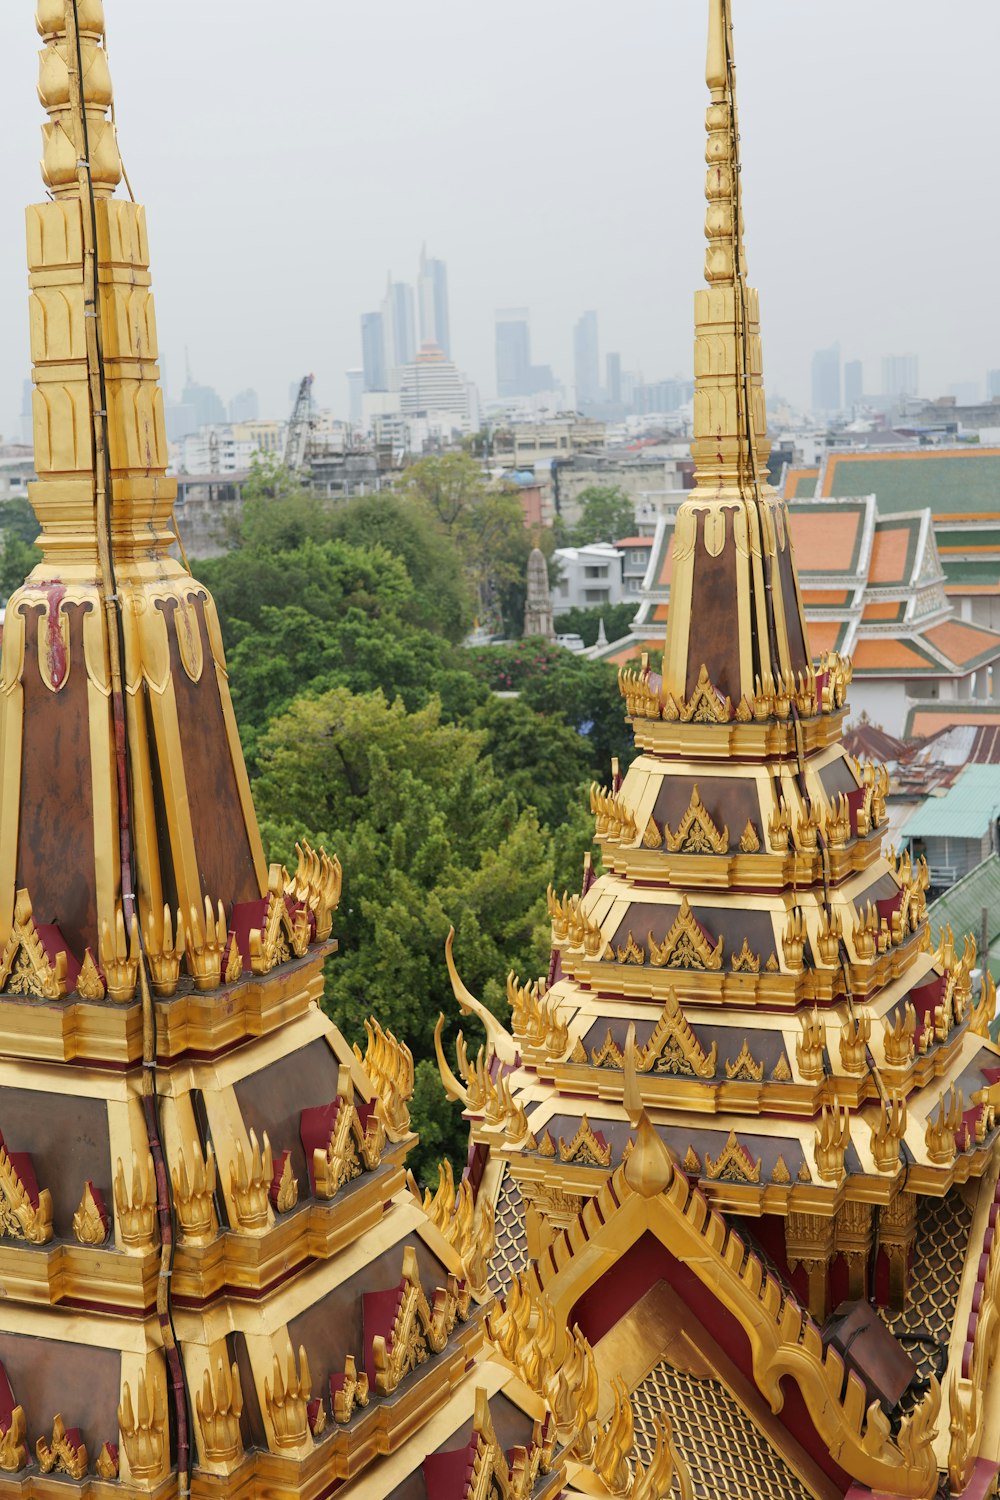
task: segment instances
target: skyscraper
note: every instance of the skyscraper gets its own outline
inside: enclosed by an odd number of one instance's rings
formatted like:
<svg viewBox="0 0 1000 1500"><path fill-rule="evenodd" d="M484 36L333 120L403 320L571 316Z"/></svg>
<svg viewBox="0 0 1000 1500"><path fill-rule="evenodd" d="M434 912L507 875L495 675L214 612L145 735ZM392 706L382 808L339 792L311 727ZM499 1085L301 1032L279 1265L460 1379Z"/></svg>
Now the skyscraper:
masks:
<svg viewBox="0 0 1000 1500"><path fill-rule="evenodd" d="M574 334L574 374L577 404L581 406L599 400L600 394L598 321L596 312L592 310L584 313L575 325Z"/></svg>
<svg viewBox="0 0 1000 1500"><path fill-rule="evenodd" d="M417 285L417 296L419 311L420 339L423 344L435 344L450 358L450 327L447 268L443 260L427 257L425 245L421 251Z"/></svg>
<svg viewBox="0 0 1000 1500"><path fill-rule="evenodd" d="M361 324L363 378L365 391L382 391L387 389L385 346L382 312L373 311L361 315Z"/></svg>
<svg viewBox="0 0 1000 1500"><path fill-rule="evenodd" d="M987 372L987 399L993 399L1000 396L1000 369L994 369Z"/></svg>
<svg viewBox="0 0 1000 1500"><path fill-rule="evenodd" d="M349 420L354 427L359 426L362 420L363 405L362 398L365 387L363 369L353 368L346 372L346 376L348 388L348 404Z"/></svg>
<svg viewBox="0 0 1000 1500"><path fill-rule="evenodd" d="M390 275L387 282L386 292L381 305L386 374L391 379L392 371L413 362L416 354L416 331L414 290L409 284L393 282Z"/></svg>
<svg viewBox="0 0 1000 1500"><path fill-rule="evenodd" d="M820 414L833 414L841 409L841 369L839 344L835 344L826 349L819 350L814 353L812 361L812 396L811 403L813 411Z"/></svg>
<svg viewBox="0 0 1000 1500"><path fill-rule="evenodd" d="M861 360L854 360L846 363L844 367L844 396L845 406L850 410L863 400L864 387L863 364Z"/></svg>
<svg viewBox="0 0 1000 1500"><path fill-rule="evenodd" d="M231 423L253 422L259 418L259 400L258 393L249 387L237 393L230 401L228 407L228 416Z"/></svg>
<svg viewBox="0 0 1000 1500"><path fill-rule="evenodd" d="M529 394L531 361L528 310L523 308L497 310L495 317L495 344L497 393L500 398Z"/></svg>
<svg viewBox="0 0 1000 1500"><path fill-rule="evenodd" d="M219 395L213 388L201 385L192 379L189 372L182 396L182 404L191 408L194 414L195 430L203 426L224 424L226 420L226 409Z"/></svg>
<svg viewBox="0 0 1000 1500"><path fill-rule="evenodd" d="M622 398L621 358L619 353L608 353L606 357L606 374L607 398L610 403L621 404Z"/></svg>
<svg viewBox="0 0 1000 1500"><path fill-rule="evenodd" d="M884 356L882 363L882 395L889 397L915 396L918 392L918 358L915 353L901 356L894 355Z"/></svg>

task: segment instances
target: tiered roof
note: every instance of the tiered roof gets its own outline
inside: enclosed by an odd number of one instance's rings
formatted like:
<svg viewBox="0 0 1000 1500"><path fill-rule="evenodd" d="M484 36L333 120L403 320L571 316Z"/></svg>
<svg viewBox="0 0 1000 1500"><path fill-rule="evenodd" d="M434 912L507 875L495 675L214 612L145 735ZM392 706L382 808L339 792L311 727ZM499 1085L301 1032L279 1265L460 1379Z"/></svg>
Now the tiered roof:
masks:
<svg viewBox="0 0 1000 1500"><path fill-rule="evenodd" d="M445 1088L463 1104L472 1135L468 1181L506 1227L491 1264L506 1305L487 1322L493 1344L557 1412L567 1384L585 1410L589 1360L601 1377L601 1410L626 1455L642 1419L669 1449L679 1481L723 1494L932 1496L945 1470L954 1494L997 1469L985 1408L1000 1272L992 1225L999 1158L1000 1053L986 1035L996 993L973 994L974 942L931 937L926 907L927 868L884 850L886 769L852 762L840 743L852 664L834 651L811 663L786 504L767 485L757 297L746 286L729 0L710 0L706 290L696 296L695 485L660 556L671 593L663 672L622 671L621 687L639 756L590 795L603 873L587 868L579 895L549 894L553 939L549 974L535 982L509 977L509 1031L466 990L448 950L457 1003L484 1023L488 1042L473 1059L462 1041L454 1067L437 1044ZM886 592L908 587L928 528L909 516L881 531L864 502L828 539L851 588L864 526ZM843 1335L826 1322L837 1307Z"/></svg>
<svg viewBox="0 0 1000 1500"><path fill-rule="evenodd" d="M42 526L40 562L7 607L0 666L4 779L0 836L0 1494L27 1497L58 1493L259 1496L424 1494L461 1500L465 1482L440 1483L430 1454L467 1450L473 1418L482 1452L502 1464L496 1435L518 1445L537 1494L558 1490L562 1473L533 1418L502 1392L510 1372L488 1366L478 1384L470 1369L481 1343L491 1216L465 1194L430 1214L405 1182L413 1066L407 1047L370 1022L365 1053L351 1047L318 1009L342 878L337 861L303 846L294 872L266 865L232 708L218 619L210 594L170 555L175 482L169 478L143 208L114 194L121 177L101 0L39 0L46 202L28 211L36 471L31 499ZM480 1389L499 1404L478 1410Z"/></svg>
<svg viewBox="0 0 1000 1500"><path fill-rule="evenodd" d="M908 448L871 452L830 451L816 468L789 467L784 475L783 492L786 499L809 500L845 499L869 492L876 496L881 517L925 509L931 512L944 571L946 592L953 597L1000 594L1000 449L970 444L955 448Z"/></svg>
<svg viewBox="0 0 1000 1500"><path fill-rule="evenodd" d="M1000 634L954 618L929 510L882 516L872 495L857 498L788 503L787 514L813 657L832 651L850 655L858 678L963 676L1000 657ZM602 656L621 665L641 651L658 649L668 616L675 574L675 518L667 514L658 521L642 602L629 638L610 644Z"/></svg>

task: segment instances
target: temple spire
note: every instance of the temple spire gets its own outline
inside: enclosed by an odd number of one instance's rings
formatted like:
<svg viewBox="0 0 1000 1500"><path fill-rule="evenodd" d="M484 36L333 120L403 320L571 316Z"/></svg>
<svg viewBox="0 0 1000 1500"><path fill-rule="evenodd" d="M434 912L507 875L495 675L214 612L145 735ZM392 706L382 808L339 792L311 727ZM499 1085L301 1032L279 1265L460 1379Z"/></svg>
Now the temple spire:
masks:
<svg viewBox="0 0 1000 1500"><path fill-rule="evenodd" d="M695 294L695 385L692 453L696 464L696 490L677 515L663 686L682 699L694 693L703 664L715 689L734 703L753 696L758 682L806 671L809 657L785 507L768 484L768 458L758 296L747 284L740 183L739 136L730 0L710 0L706 78L711 97L706 116L706 288ZM701 628L707 619L713 622L710 635Z"/></svg>
<svg viewBox="0 0 1000 1500"><path fill-rule="evenodd" d="M218 618L211 597L171 553L176 482L170 475L144 209L114 193L123 175L111 109L113 97L101 0L37 0L36 23L41 38L39 97L44 109L42 174L50 199L27 209L35 468L38 476L28 492L41 527L39 562L7 605L0 666L0 739L4 747L5 780L0 805L0 944L11 935L18 891L27 891L38 923L57 924L75 964L100 951L120 925L160 923L165 906L195 928L207 900L231 907L264 898L269 880L232 707Z"/></svg>
<svg viewBox="0 0 1000 1500"><path fill-rule="evenodd" d="M49 115L49 123L43 127L42 177L55 199L80 196L80 163L88 158L95 196L111 197L123 175L114 126L109 116L114 97L104 41L105 26L102 0L38 0L36 26L45 43L40 59L38 92L41 103Z"/></svg>

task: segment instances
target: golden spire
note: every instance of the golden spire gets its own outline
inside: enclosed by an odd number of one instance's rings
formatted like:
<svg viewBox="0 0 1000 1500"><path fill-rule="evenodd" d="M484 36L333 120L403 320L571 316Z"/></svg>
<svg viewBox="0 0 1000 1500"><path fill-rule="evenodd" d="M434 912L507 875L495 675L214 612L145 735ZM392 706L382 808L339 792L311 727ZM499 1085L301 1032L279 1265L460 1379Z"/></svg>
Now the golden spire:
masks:
<svg viewBox="0 0 1000 1500"><path fill-rule="evenodd" d="M74 6L63 0L39 0L35 24L46 45L40 56L39 97L51 120L43 129L42 178L55 198L77 197L80 189L80 162L88 158L96 197L110 197L123 176L113 122L107 117L113 101L111 79L103 43L105 27L102 0L77 0L73 25ZM80 107L80 79L82 79L83 116Z"/></svg>
<svg viewBox="0 0 1000 1500"><path fill-rule="evenodd" d="M42 175L51 197L27 210L35 466L38 477L29 494L41 526L41 559L7 606L2 646L0 725L5 770L0 805L0 944L11 934L16 890L28 891L38 923L56 923L76 964L100 951L102 934L160 919L165 906L186 913L263 898L267 873L232 708L218 621L212 599L170 553L176 481L170 478L144 209L114 195L123 174L114 127L102 0L37 0L36 24L42 39L38 94L49 118L43 129Z"/></svg>
<svg viewBox="0 0 1000 1500"><path fill-rule="evenodd" d="M703 663L715 690L735 703L753 696L757 678L806 670L808 651L784 505L767 483L768 444L757 292L747 286L740 183L739 135L730 0L709 0L707 82L711 97L706 117L706 289L696 293L694 432L692 452L696 462L696 489L678 513L663 686L684 700L694 692Z"/></svg>

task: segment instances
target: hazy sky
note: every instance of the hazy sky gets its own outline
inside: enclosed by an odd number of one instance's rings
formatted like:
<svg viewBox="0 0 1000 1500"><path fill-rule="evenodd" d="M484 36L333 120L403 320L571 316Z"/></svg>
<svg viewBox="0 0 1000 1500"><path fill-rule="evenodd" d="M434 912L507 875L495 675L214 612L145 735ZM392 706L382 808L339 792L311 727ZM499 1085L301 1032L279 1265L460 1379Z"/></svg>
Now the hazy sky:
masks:
<svg viewBox="0 0 1000 1500"><path fill-rule="evenodd" d="M453 355L487 395L493 394L493 309L530 306L534 357L571 379L571 325L584 308L599 310L601 346L650 379L690 370L692 292L702 273L705 0L299 0L295 3L105 0L122 151L138 199L147 204L161 344L170 392L180 394L186 345L196 376L228 396L248 384L259 388L265 412L284 414L290 381L315 370L319 401L345 409L344 369L360 363L358 314L379 302L387 272L412 281L422 240L449 264ZM1000 366L995 68L1000 33L996 0L735 0L750 279L761 288L768 392L807 399L811 352L839 337L844 357L865 359L867 388L878 390L883 353L918 351L925 395ZM0 431L10 434L28 364L22 205L41 198L33 0L4 0L5 87L0 95Z"/></svg>

